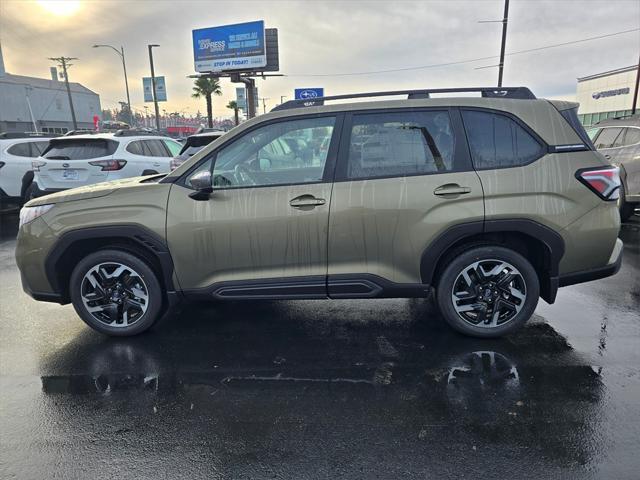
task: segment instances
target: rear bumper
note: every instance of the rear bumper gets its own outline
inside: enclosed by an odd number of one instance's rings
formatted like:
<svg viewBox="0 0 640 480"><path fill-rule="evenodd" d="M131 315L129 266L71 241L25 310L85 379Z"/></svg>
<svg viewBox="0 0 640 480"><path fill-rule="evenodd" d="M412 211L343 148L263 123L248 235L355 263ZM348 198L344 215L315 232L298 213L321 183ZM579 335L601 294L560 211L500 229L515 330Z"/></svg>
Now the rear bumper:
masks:
<svg viewBox="0 0 640 480"><path fill-rule="evenodd" d="M559 287L562 287L587 282L604 278L614 275L619 271L622 261L623 242L619 239L617 239L612 253L608 263L605 266L582 271L573 272L562 275L558 278Z"/></svg>

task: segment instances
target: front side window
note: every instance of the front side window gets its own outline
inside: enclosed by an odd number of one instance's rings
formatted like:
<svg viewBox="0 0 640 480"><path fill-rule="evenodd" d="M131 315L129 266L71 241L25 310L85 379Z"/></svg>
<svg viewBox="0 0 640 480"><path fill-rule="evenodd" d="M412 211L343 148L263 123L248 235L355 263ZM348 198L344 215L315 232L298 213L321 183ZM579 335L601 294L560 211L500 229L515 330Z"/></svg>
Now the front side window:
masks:
<svg viewBox="0 0 640 480"><path fill-rule="evenodd" d="M640 143L640 128L632 127L627 127L622 144L624 146L636 145L636 144Z"/></svg>
<svg viewBox="0 0 640 480"><path fill-rule="evenodd" d="M171 156L175 156L179 154L182 147L182 145L174 141L170 140L162 140L169 151Z"/></svg>
<svg viewBox="0 0 640 480"><path fill-rule="evenodd" d="M214 188L231 188L274 185L322 182L329 149L323 148L332 137L335 121L335 116L285 121L263 126L249 132L217 152L212 174Z"/></svg>
<svg viewBox="0 0 640 480"><path fill-rule="evenodd" d="M603 128L601 132L596 139L595 144L596 149L611 148L613 145L616 139L620 134L622 129L618 127L611 128Z"/></svg>
<svg viewBox="0 0 640 480"><path fill-rule="evenodd" d="M348 157L347 178L352 179L415 175L434 173L442 173L453 170L454 146L454 137L449 115L445 110L424 112L401 112L366 114L358 114L353 117Z"/></svg>
<svg viewBox="0 0 640 480"><path fill-rule="evenodd" d="M544 155L544 148L537 140L515 121L507 116L489 112L469 110L463 110L462 115L473 162L476 169L490 169L519 166L527 164Z"/></svg>

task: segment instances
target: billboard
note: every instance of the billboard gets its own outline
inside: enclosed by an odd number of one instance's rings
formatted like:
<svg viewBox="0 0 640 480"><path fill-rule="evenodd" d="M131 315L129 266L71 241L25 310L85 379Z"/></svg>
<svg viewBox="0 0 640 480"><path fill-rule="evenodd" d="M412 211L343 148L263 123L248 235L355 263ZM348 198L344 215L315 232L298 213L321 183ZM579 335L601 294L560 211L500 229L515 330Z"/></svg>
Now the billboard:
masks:
<svg viewBox="0 0 640 480"><path fill-rule="evenodd" d="M259 70L267 65L267 57L266 53L264 20L245 23L192 30L195 72L220 72L234 70Z"/></svg>
<svg viewBox="0 0 640 480"><path fill-rule="evenodd" d="M167 101L166 85L164 76L155 76L156 84L156 94L158 102ZM143 77L143 82L144 102L153 102L152 85L152 81L151 77Z"/></svg>
<svg viewBox="0 0 640 480"><path fill-rule="evenodd" d="M294 91L294 97L296 100L300 99L304 100L311 99L324 96L324 89L320 87L315 87L313 88L296 88Z"/></svg>
<svg viewBox="0 0 640 480"><path fill-rule="evenodd" d="M236 87L236 101L238 108L246 112L248 108L246 102L246 89L243 87ZM257 112L259 103L258 88L254 88L254 100Z"/></svg>

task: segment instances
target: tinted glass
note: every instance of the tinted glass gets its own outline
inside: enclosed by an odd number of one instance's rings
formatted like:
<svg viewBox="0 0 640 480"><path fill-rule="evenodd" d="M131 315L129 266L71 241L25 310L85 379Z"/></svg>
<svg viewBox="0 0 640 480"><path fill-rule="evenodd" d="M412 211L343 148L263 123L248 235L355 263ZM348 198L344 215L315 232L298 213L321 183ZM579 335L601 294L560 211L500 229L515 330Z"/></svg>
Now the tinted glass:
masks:
<svg viewBox="0 0 640 480"><path fill-rule="evenodd" d="M336 117L323 117L311 119L301 119L275 123L261 127L247 133L222 149L217 153L213 173L213 187L225 188L308 183L322 181L328 150L321 147L332 135ZM294 149L290 147L287 139L295 139L298 146ZM205 164L202 168L211 168Z"/></svg>
<svg viewBox="0 0 640 480"><path fill-rule="evenodd" d="M144 155L143 149L141 141L134 141L132 142L131 142L127 145L126 150L130 153L137 155Z"/></svg>
<svg viewBox="0 0 640 480"><path fill-rule="evenodd" d="M526 164L540 157L544 152L542 145L522 127L512 119L507 116L488 112L474 111L461 111L474 166L478 169L486 169L510 167Z"/></svg>
<svg viewBox="0 0 640 480"><path fill-rule="evenodd" d="M70 160L77 160L95 158L112 155L117 146L116 142L100 139L66 139L61 141L52 141L44 156L49 159Z"/></svg>
<svg viewBox="0 0 640 480"><path fill-rule="evenodd" d="M49 143L48 141L42 141L40 142L34 142L30 145L32 145L32 153L34 157L41 155L45 150L47 147Z"/></svg>
<svg viewBox="0 0 640 480"><path fill-rule="evenodd" d="M625 128L626 131L624 135L624 139L622 144L625 146L634 145L640 143L640 128Z"/></svg>
<svg viewBox="0 0 640 480"><path fill-rule="evenodd" d="M622 129L618 127L612 128L603 128L601 132L597 137L595 141L595 146L597 149L610 148L613 144L620 133Z"/></svg>
<svg viewBox="0 0 640 480"><path fill-rule="evenodd" d="M144 140L145 147L147 147L149 152L149 156L156 157L168 157L169 155L168 151L165 148L161 140Z"/></svg>
<svg viewBox="0 0 640 480"><path fill-rule="evenodd" d="M37 156L31 154L31 150L29 142L25 142L21 143L17 143L10 147L7 151L8 153L14 156L24 157L28 157Z"/></svg>
<svg viewBox="0 0 640 480"><path fill-rule="evenodd" d="M174 156L178 155L182 147L182 145L176 142L169 140L163 140L163 142L169 151L170 152L170 156Z"/></svg>
<svg viewBox="0 0 640 480"><path fill-rule="evenodd" d="M355 115L353 120L348 158L347 177L351 179L411 175L450 171L453 170L454 138L448 113L443 111L432 111L430 112L407 112Z"/></svg>

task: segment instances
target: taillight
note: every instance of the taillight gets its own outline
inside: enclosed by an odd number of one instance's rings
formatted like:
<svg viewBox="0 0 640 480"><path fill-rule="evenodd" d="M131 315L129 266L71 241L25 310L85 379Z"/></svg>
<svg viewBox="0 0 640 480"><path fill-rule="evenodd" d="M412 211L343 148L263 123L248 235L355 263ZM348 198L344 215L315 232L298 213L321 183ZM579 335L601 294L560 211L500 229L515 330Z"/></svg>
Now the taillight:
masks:
<svg viewBox="0 0 640 480"><path fill-rule="evenodd" d="M35 171L39 171L40 169L40 167L42 167L46 165L46 162L39 160L34 160L31 162L32 166L32 170Z"/></svg>
<svg viewBox="0 0 640 480"><path fill-rule="evenodd" d="M99 160L97 161L93 161L89 162L90 165L102 167L100 171L116 171L121 169L128 163L124 160Z"/></svg>
<svg viewBox="0 0 640 480"><path fill-rule="evenodd" d="M172 158L170 162L170 171L172 171L179 167L183 162L180 160L176 158Z"/></svg>
<svg viewBox="0 0 640 480"><path fill-rule="evenodd" d="M604 200L617 200L619 196L620 179L619 174L619 168L612 166L601 167L577 170L576 174L576 178L582 183Z"/></svg>

